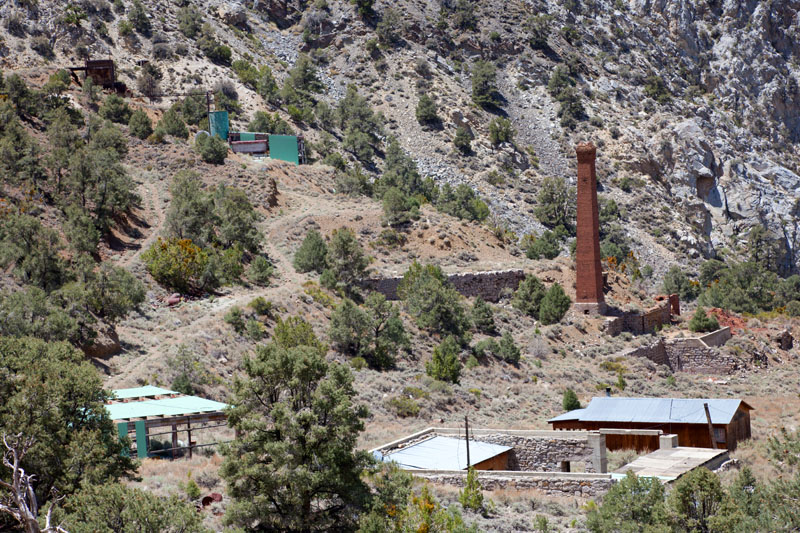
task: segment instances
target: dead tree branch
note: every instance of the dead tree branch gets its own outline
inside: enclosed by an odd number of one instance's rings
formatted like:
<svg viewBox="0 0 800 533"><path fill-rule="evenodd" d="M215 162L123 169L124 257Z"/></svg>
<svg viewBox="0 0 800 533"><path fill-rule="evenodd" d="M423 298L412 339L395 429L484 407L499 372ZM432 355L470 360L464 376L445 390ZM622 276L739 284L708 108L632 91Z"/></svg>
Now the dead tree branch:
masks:
<svg viewBox="0 0 800 533"><path fill-rule="evenodd" d="M23 527L26 533L69 533L60 525L51 525L52 511L56 504L62 498L58 498L49 507L46 514L44 528L40 525L38 517L39 511L39 505L34 489L35 475L26 473L21 464L23 459L35 442L33 438L25 438L21 433L10 438L4 434L2 440L6 449L2 457L2 464L11 470L11 481L7 482L0 478L0 489L6 489L0 493L0 513L10 514Z"/></svg>

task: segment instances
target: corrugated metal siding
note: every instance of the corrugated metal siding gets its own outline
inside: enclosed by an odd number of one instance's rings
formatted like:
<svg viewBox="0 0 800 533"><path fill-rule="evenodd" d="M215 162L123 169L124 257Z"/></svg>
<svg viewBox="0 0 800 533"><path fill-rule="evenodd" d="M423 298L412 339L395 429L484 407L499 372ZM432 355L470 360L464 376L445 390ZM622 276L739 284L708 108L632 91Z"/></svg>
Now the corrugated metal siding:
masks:
<svg viewBox="0 0 800 533"><path fill-rule="evenodd" d="M229 123L228 111L217 111L209 113L209 122L211 135L215 135L226 142L228 141Z"/></svg>
<svg viewBox="0 0 800 533"><path fill-rule="evenodd" d="M296 163L294 164L299 165L299 159L298 140L296 136L280 135L269 135L269 158L276 159Z"/></svg>

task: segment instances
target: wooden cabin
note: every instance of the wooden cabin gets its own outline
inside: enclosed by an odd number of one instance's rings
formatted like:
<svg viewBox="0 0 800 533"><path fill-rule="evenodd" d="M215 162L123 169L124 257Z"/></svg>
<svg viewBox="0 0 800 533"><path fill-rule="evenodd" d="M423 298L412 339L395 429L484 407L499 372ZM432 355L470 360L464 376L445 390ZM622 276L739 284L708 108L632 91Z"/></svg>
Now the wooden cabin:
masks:
<svg viewBox="0 0 800 533"><path fill-rule="evenodd" d="M548 421L555 430L591 430L612 429L657 430L678 436L678 445L684 447L716 448L734 450L739 442L751 438L750 412L754 408L741 399L699 399L594 397L587 407L567 412ZM607 449L635 448L641 451L658 449L657 439L644 435L640 437L633 435L622 439L606 438ZM711 438L705 404L707 404L714 435L714 443Z"/></svg>

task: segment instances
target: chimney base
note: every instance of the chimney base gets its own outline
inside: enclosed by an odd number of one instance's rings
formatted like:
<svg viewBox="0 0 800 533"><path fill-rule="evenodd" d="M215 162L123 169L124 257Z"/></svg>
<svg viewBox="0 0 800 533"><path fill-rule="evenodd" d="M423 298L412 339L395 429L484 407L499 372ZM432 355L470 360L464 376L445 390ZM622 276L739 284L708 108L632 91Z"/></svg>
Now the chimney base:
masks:
<svg viewBox="0 0 800 533"><path fill-rule="evenodd" d="M605 302L580 302L572 304L576 313L590 315L599 315L601 316L605 314L607 308Z"/></svg>

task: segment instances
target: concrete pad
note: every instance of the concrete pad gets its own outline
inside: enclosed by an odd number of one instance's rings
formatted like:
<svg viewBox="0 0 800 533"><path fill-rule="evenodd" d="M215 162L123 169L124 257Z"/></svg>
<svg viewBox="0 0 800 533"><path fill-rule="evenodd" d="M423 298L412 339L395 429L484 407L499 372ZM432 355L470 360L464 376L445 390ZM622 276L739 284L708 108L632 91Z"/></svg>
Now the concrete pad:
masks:
<svg viewBox="0 0 800 533"><path fill-rule="evenodd" d="M714 469L729 459L727 450L712 449L708 448L677 447L669 449L661 449L640 457L612 473L612 477L616 479L623 478L628 470L633 471L637 476L656 477L664 481L671 481L696 468L703 466L710 469Z"/></svg>

